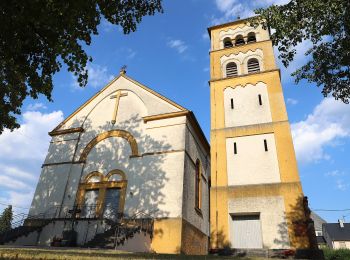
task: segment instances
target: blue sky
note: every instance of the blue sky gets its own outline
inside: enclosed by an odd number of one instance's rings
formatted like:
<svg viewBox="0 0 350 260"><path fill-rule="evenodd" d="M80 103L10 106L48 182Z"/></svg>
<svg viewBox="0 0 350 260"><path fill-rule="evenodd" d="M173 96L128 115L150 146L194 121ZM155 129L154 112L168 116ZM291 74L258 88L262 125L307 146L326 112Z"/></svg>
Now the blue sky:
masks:
<svg viewBox="0 0 350 260"><path fill-rule="evenodd" d="M142 83L194 112L209 141L210 121L209 92L209 39L206 28L212 25L233 20L238 16L244 18L252 14L252 9L271 4L284 4L287 0L240 1L236 0L183 0L173 1L167 0L163 2L164 13L149 17L145 17L135 33L123 35L120 29L103 21L99 28L100 35L94 36L91 46L86 47L86 51L93 56L93 61L88 67L90 77L88 86L83 89L78 87L73 76L63 68L54 78L53 104L41 97L37 100L26 100L23 107L23 114L19 119L22 124L21 128L13 132L5 131L0 137L0 206L0 211L8 203L18 206L17 211L25 212L30 204L50 140L47 133L119 73L120 66L127 64L127 74ZM305 62L304 52L310 44L304 43L296 49L300 52L290 67L286 70L278 61L282 74L282 80L288 113L292 127L300 174L305 195L309 197L310 206L314 209L350 209L350 166L348 162L350 158L350 105L345 105L330 98L323 99L318 88L305 82L295 85L290 73ZM336 212L319 211L319 215L329 221L335 221L344 214L346 221L350 221L350 211Z"/></svg>

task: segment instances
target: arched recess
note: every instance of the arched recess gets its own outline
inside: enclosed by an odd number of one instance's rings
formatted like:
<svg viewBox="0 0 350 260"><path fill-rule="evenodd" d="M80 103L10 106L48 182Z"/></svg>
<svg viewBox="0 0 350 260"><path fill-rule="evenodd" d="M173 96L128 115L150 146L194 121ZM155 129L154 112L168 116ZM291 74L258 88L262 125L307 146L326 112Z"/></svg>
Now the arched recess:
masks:
<svg viewBox="0 0 350 260"><path fill-rule="evenodd" d="M259 63L260 71L264 71L265 70L264 66L263 57L261 53L255 53L253 54L247 55L244 59L242 63L243 64L242 68L243 72L243 74L248 74L248 61L251 59L257 59Z"/></svg>
<svg viewBox="0 0 350 260"><path fill-rule="evenodd" d="M230 58L228 59L224 61L223 60L222 67L222 77L225 78L227 77L227 73L226 68L229 63L234 62L237 66L237 75L241 75L242 74L241 70L242 70L241 66L241 62L237 59L233 58Z"/></svg>
<svg viewBox="0 0 350 260"><path fill-rule="evenodd" d="M138 150L138 148L136 140L133 135L128 132L124 130L110 130L112 131L105 132L97 136L89 142L87 146L84 149L80 157L79 161L81 162L85 161L89 153L94 146L103 140L107 138L114 137L120 137L126 140L129 144L131 148L132 154L132 156L137 156L139 155Z"/></svg>

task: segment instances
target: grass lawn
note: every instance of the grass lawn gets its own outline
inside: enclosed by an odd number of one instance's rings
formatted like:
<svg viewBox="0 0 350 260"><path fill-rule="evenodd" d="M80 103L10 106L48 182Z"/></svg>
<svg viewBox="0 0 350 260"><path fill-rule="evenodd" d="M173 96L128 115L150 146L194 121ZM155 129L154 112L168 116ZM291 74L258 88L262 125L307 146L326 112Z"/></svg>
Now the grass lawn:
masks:
<svg viewBox="0 0 350 260"><path fill-rule="evenodd" d="M61 260L66 259L80 260L91 259L97 260L110 259L230 259L253 260L263 260L266 258L254 258L248 257L238 258L218 256L191 256L177 255L157 254L135 253L131 253L122 251L101 249L85 249L59 248L46 248L24 247L12 247L0 246L0 260L7 259L17 259L21 260L38 259L45 260L52 259L57 259Z"/></svg>

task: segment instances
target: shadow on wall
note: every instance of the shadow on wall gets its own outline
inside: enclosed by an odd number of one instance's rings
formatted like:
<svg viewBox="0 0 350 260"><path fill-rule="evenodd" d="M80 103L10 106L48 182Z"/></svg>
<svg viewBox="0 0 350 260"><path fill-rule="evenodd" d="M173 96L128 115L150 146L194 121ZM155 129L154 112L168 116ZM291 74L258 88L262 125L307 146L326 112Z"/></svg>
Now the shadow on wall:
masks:
<svg viewBox="0 0 350 260"><path fill-rule="evenodd" d="M73 164L59 164L45 167L40 179L33 201L32 212L51 214L57 214L57 207L63 206L66 213L75 203L79 183L91 172L97 171L106 176L110 171L118 169L125 173L127 181L127 187L124 213L131 215L138 211L153 212L153 217L161 218L169 216L169 211L165 209L165 186L169 180L163 167L166 154L157 154L157 152L171 150L171 145L162 140L158 140L147 134L143 126L143 119L138 115L134 115L128 120L117 122L114 126L109 122L102 126L93 126L89 118L82 122L75 121L72 125L81 125L85 131L81 133L73 133L62 136L55 136L49 150L45 163L68 162L73 160ZM128 132L136 139L138 150L138 155L133 157L129 141L119 136L109 137L98 142L92 147L87 156L85 162L80 162L79 159L83 150L94 138L112 130L123 130Z"/></svg>
<svg viewBox="0 0 350 260"><path fill-rule="evenodd" d="M286 215L286 222L279 224L279 229L280 239L275 239L274 242L282 247L286 248L290 247L288 241L290 241L290 246L294 248L301 249L318 249L316 237L315 235L314 224L310 216L311 211L308 206L308 201L307 197L300 196L296 199L294 204L290 204L289 206L291 210Z"/></svg>

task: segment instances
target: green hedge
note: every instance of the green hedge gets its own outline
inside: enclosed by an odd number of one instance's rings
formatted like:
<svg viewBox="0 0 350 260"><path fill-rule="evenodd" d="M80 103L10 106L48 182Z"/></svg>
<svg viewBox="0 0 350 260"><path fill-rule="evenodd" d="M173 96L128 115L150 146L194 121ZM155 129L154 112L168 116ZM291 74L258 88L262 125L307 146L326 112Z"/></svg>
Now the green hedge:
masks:
<svg viewBox="0 0 350 260"><path fill-rule="evenodd" d="M325 259L328 260L350 260L350 249L339 249L335 250L329 249L324 249L323 252L324 250Z"/></svg>

